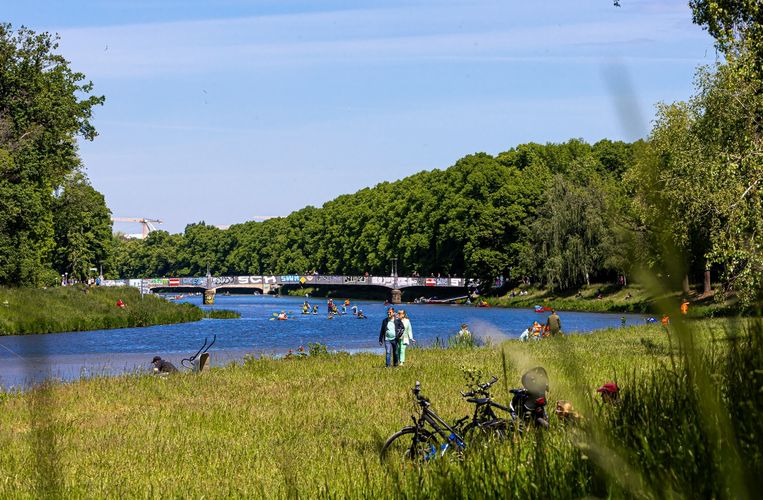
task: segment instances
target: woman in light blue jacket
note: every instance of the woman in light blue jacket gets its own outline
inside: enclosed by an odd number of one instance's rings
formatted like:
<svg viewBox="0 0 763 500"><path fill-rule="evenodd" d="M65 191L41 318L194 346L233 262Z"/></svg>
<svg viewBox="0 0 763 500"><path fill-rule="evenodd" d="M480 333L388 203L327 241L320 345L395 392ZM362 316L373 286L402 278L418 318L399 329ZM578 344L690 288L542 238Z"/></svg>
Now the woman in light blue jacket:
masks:
<svg viewBox="0 0 763 500"><path fill-rule="evenodd" d="M415 343L416 342L413 336L411 323L405 311L401 309L402 310L398 310L398 316L404 326L404 330L402 335L398 344L399 355L398 356L400 366L404 365L405 359L405 352L407 347L411 342Z"/></svg>

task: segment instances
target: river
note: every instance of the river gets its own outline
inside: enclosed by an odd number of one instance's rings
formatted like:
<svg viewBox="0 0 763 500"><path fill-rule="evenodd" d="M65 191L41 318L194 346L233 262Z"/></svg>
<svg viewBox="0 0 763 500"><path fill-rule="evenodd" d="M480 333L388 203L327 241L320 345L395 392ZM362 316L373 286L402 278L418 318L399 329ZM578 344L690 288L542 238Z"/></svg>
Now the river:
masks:
<svg viewBox="0 0 763 500"><path fill-rule="evenodd" d="M386 307L381 302L353 301L369 319L358 319L350 313L328 321L326 314L326 298L307 299L320 307L321 315L300 315L303 298L248 295L244 296L218 296L214 308L235 310L241 313L241 319L216 320L208 319L193 323L136 328L19 336L0 336L0 388L21 388L45 379L72 380L82 377L147 371L153 355L159 355L180 367L180 360L196 352L205 340L217 335L217 340L210 351L212 364L217 366L242 358L246 354L278 356L311 342L325 344L330 350L383 352L378 343L380 323L385 316ZM477 338L491 338L498 341L516 337L535 320L545 321L548 314L539 314L530 309L480 308L456 305L402 304L411 319L415 338L420 346L427 346L456 333L462 323L466 323ZM582 333L621 325L621 314L559 312L565 333ZM627 324L643 323L643 316L625 315ZM274 320L274 314L286 311L291 317L286 321ZM195 296L184 300L201 306L201 297Z"/></svg>

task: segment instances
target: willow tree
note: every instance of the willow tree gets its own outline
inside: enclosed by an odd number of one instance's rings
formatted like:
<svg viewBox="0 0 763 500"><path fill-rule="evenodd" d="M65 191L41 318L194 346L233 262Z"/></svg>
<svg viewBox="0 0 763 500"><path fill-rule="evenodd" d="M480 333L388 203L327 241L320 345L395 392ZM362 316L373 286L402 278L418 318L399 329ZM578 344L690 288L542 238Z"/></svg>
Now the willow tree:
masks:
<svg viewBox="0 0 763 500"><path fill-rule="evenodd" d="M523 266L527 274L536 276L550 289L565 289L584 284L590 284L591 280L602 275L607 269L611 254L615 251L615 237L608 204L608 179L597 174L595 165L589 160L572 164L568 175L556 174L546 188L544 199L534 219L527 227L526 246L522 256Z"/></svg>

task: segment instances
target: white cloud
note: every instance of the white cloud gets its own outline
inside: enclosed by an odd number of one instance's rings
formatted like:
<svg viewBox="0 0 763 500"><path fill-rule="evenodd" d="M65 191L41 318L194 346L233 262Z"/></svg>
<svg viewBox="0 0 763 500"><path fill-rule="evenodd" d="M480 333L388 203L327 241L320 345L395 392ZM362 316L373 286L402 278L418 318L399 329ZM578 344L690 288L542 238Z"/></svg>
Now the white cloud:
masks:
<svg viewBox="0 0 763 500"><path fill-rule="evenodd" d="M691 27L687 11L659 17L642 12L614 15L615 8L598 13L597 20L582 20L578 17L562 23L560 18L522 23L522 16L533 16L531 7L513 17L510 8L501 13L507 17L486 21L483 12L451 5L447 8L427 7L354 10L255 17L70 29L61 30L63 51L76 67L92 78L123 78L202 73L220 71L244 71L260 68L299 66L330 63L367 64L429 60L476 61L499 60L556 62L559 58L601 61L600 57L587 52L602 47L626 57L629 46L639 48L632 55L652 60L673 60L688 57L681 54L651 53L650 48L668 40L694 39L704 36L699 29ZM679 30L673 24L680 20L689 29Z"/></svg>

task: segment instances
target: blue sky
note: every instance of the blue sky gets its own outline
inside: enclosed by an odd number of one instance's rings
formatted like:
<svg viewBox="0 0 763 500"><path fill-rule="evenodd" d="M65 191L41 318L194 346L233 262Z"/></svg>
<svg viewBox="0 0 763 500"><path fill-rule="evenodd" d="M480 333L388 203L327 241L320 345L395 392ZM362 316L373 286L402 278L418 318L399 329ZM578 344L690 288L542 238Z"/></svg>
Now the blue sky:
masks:
<svg viewBox="0 0 763 500"><path fill-rule="evenodd" d="M95 111L94 123L100 134L93 143L81 143L81 153L93 185L104 194L114 216L160 218L164 229L180 233L188 223L203 221L219 225L243 222L259 215L285 215L307 205L319 206L338 195L434 168L446 168L464 155L481 151L496 154L523 142L560 142L570 138L635 140L648 134L656 102L682 100L690 96L696 66L715 62L712 39L692 22L687 0L624 0L618 9L608 0L489 1L364 1L125 0L35 0L5 4L3 20L34 29L61 33L61 53L95 84L96 93L106 95L106 104ZM116 229L136 233L140 228L117 224Z"/></svg>

